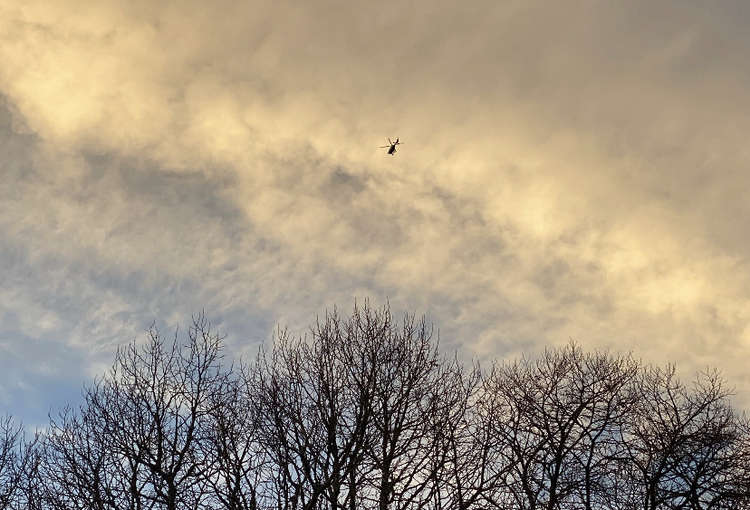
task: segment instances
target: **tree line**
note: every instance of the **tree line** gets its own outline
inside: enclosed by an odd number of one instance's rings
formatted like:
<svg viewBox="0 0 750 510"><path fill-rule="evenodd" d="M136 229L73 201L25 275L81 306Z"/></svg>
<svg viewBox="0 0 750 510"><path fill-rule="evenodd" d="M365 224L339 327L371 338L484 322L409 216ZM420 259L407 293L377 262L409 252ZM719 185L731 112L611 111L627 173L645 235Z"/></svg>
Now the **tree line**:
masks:
<svg viewBox="0 0 750 510"><path fill-rule="evenodd" d="M731 408L730 392L717 372L699 373L689 385L679 380L673 366L653 367L626 355L584 351L575 344L546 350L537 357L495 363L485 369L440 353L429 323L409 315L397 321L389 310L355 306L352 315L328 314L302 338L279 329L272 347L250 360L230 362L223 357L223 339L202 315L195 318L185 336L164 337L153 327L144 342L135 341L119 349L109 372L83 388L81 403L52 414L48 426L31 437L10 417L0 420L0 509L104 509L360 510L516 509L521 510L750 509L750 428L744 415Z"/></svg>

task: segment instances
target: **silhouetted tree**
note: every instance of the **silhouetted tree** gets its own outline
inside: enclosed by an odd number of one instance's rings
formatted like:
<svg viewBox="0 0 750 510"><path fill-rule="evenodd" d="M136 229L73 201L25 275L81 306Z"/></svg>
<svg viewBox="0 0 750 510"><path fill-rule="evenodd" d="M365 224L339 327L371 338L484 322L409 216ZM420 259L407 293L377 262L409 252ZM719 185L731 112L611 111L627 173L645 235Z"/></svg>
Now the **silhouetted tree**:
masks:
<svg viewBox="0 0 750 510"><path fill-rule="evenodd" d="M213 475L207 477L211 498L218 505L229 510L257 510L266 488L269 472L269 461L262 440L263 430L266 425L264 411L261 405L261 388L256 365L240 365L238 370L210 392L210 411L206 420L201 421L202 429L200 446L202 454L213 468Z"/></svg>
<svg viewBox="0 0 750 510"><path fill-rule="evenodd" d="M487 407L482 390L481 371L477 365L468 370L455 369L453 376L454 382L446 386L446 400L451 403L445 407L445 415L442 429L446 435L437 449L440 454L435 461L442 464L442 469L436 470L436 500L433 508L453 508L463 510L474 508L483 508L490 504L498 504L502 497L502 483L506 474L507 465L503 462L492 422L494 415Z"/></svg>
<svg viewBox="0 0 750 510"><path fill-rule="evenodd" d="M613 357L603 353L585 354L575 344L562 349L547 350L537 359L523 359L517 362L495 366L486 383L486 398L491 401L492 422L499 448L506 451L498 456L508 471L506 482L514 507L522 509L607 508L616 468L615 462L620 448L618 428L621 418L634 406L632 397L627 391L629 382L637 375L637 364L628 358Z"/></svg>
<svg viewBox="0 0 750 510"><path fill-rule="evenodd" d="M309 339L291 337L284 331L279 333L274 349L261 372L264 383L264 404L269 421L267 441L269 453L278 467L275 483L276 505L282 508L362 508L395 509L448 507L448 492L445 484L451 457L451 441L461 423L468 398L479 375L465 382L461 363L440 358L425 322L408 316L397 326L387 309L373 310L366 306L354 310L350 319L343 320L334 311L312 331Z"/></svg>
<svg viewBox="0 0 750 510"><path fill-rule="evenodd" d="M456 415L466 408L466 395L461 364L456 359L446 360L440 357L436 343L432 341L432 332L425 320L415 321L414 317L406 316L400 324L395 324L387 309L379 315L378 334L370 336L374 341L367 346L366 355L374 369L374 390L370 402L372 440L367 445L366 456L370 472L365 479L364 501L377 504L379 510L399 510L435 507L447 475L446 466L450 452L450 439L456 425L461 419Z"/></svg>
<svg viewBox="0 0 750 510"><path fill-rule="evenodd" d="M211 332L208 322L200 315L188 331L186 345L180 344L177 336L170 342L165 341L153 327L144 346L133 342L118 351L111 372L84 390L84 403L76 413L68 409L52 420L45 446L43 473L48 490L48 504L59 507L105 509L196 508L209 497L214 457L198 446L210 440L202 435L208 429L202 423L210 420L216 402L213 393L226 387L227 374L221 368L221 338Z"/></svg>
<svg viewBox="0 0 750 510"><path fill-rule="evenodd" d="M85 509L100 510L122 508L138 508L130 494L129 479L114 448L111 435L112 427L106 416L102 415L94 404L100 390L100 384L96 383L84 393L84 401L79 414L67 407L56 417L50 419L50 425L43 447L43 461L39 480L43 486L36 493L44 502L44 506L59 509Z"/></svg>
<svg viewBox="0 0 750 510"><path fill-rule="evenodd" d="M637 385L640 394L636 408L627 417L624 433L624 442L627 452L622 468L628 473L632 488L628 505L646 510L667 509L724 509L735 508L748 497L747 488L749 459L743 445L747 440L747 429L744 421L740 420L732 410L728 400L729 394L717 372L700 373L690 389L677 379L674 366L664 368L648 368L641 373Z"/></svg>
<svg viewBox="0 0 750 510"><path fill-rule="evenodd" d="M34 496L34 490L37 480L36 473L39 463L39 434L35 433L29 438L20 422L15 421L9 414L0 418L0 510L11 509L26 509L35 507L27 503L36 501L27 496Z"/></svg>
<svg viewBox="0 0 750 510"><path fill-rule="evenodd" d="M632 413L638 401L638 396L633 390L640 368L639 364L629 357L600 353L585 354L573 344L561 352L573 359L574 401L582 410L576 419L575 433L579 435L578 443L571 453L574 460L573 471L577 476L572 500L586 510L620 508L620 502L616 499L619 471L618 459L623 455L624 449L620 440L623 420Z"/></svg>
<svg viewBox="0 0 750 510"><path fill-rule="evenodd" d="M365 304L346 317L330 312L306 336L296 337L280 329L270 350L261 350L255 360L223 365L222 341L202 315L194 319L185 340L164 338L152 327L144 343L133 342L118 350L111 371L84 388L82 403L51 416L48 428L27 441L20 426L8 417L0 420L0 509L95 509L360 510L711 510L750 508L750 423L730 406L730 395L717 372L700 373L691 386L678 381L673 367L659 368L641 365L630 357L601 352L587 353L574 344L513 362L496 363L488 373L441 353L427 322L408 315L397 322L388 308L374 309Z"/></svg>
<svg viewBox="0 0 750 510"><path fill-rule="evenodd" d="M22 469L22 465L24 461L24 455L22 426L15 423L11 416L0 417L0 509L10 508L17 495L21 481Z"/></svg>
<svg viewBox="0 0 750 510"><path fill-rule="evenodd" d="M341 508L358 508L358 490L364 474L364 454L370 439L368 435L371 418L371 405L375 386L374 367L362 347L379 335L369 314L363 321L356 310L353 320L344 321L334 312L313 330L309 339L292 337L285 331L279 331L272 353L262 358L263 403L267 418L266 440L267 450L276 467L273 486L276 506L284 509Z"/></svg>

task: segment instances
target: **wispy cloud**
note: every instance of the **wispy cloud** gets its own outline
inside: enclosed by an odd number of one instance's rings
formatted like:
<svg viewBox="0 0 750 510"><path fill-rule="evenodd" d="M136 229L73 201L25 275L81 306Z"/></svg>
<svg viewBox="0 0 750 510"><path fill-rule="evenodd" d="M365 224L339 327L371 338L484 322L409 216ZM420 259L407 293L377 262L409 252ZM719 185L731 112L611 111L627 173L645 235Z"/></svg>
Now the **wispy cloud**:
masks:
<svg viewBox="0 0 750 510"><path fill-rule="evenodd" d="M414 2L394 10L375 4L257 2L252 4L183 2L8 3L0 6L0 89L6 101L0 113L0 143L3 149L0 225L2 274L0 344L6 359L29 359L24 381L51 364L51 377L77 384L81 374L98 372L116 343L131 339L153 320L171 328L202 308L220 324L238 350L267 340L276 322L301 329L328 305L349 305L353 296L390 299L394 307L428 313L441 328L443 344L485 356L514 354L574 337L585 346L615 347L655 361L678 361L687 371L708 364L723 368L746 402L750 388L743 364L750 340L748 157L747 59L750 41L740 21L749 13L743 3L709 7L699 3L553 5L529 2L475 2L461 10L449 2ZM400 136L406 143L394 158L376 151L385 136ZM15 374L0 377L0 398L16 406Z"/></svg>

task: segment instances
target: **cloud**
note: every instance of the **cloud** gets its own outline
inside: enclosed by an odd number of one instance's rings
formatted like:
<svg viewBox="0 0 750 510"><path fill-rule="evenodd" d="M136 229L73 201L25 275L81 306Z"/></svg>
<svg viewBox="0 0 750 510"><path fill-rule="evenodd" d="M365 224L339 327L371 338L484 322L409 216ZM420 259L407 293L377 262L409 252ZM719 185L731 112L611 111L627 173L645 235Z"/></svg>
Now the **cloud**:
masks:
<svg viewBox="0 0 750 510"><path fill-rule="evenodd" d="M359 3L112 2L0 4L0 90L6 99L0 140L6 152L0 226L8 272L0 309L20 318L9 333L57 342L81 352L97 345L103 360L115 342L128 340L155 318L172 326L203 307L238 340L264 341L277 321L299 330L328 305L348 306L353 296L389 299L395 308L428 312L439 326L446 347L460 346L480 356L511 355L575 338L588 347L615 347L657 362L678 361L687 371L708 364L722 368L747 399L748 383L741 360L748 354L750 308L747 228L747 70L744 62L750 43L740 22L747 8L741 3L712 8L689 2L615 5L590 2L576 7L530 2L475 2L460 9L450 2L415 2L395 8ZM400 136L405 143L394 158L377 151L384 136ZM81 353L94 372L100 363Z"/></svg>

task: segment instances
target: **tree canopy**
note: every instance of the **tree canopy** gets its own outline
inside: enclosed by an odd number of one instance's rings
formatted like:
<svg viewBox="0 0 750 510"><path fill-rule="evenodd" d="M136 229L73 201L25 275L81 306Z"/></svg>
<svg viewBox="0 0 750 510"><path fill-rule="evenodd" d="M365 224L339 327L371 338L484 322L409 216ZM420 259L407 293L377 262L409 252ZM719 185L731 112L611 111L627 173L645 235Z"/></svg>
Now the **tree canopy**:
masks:
<svg viewBox="0 0 750 510"><path fill-rule="evenodd" d="M131 342L118 350L110 370L84 388L82 402L52 414L48 427L30 438L10 416L0 420L0 509L104 509L358 510L516 509L520 510L667 509L750 509L750 436L747 418L732 408L730 392L718 372L699 373L688 385L677 378L674 366L648 366L625 354L586 352L574 343L517 360L495 362L488 368L462 362L454 354L441 353L430 323L410 315L395 319L388 307L376 310L364 305L345 316L330 312L301 338L279 330L270 349L261 349L253 360L226 360L222 340L203 315L196 317L184 336L165 337L155 328L150 329L145 342Z"/></svg>

